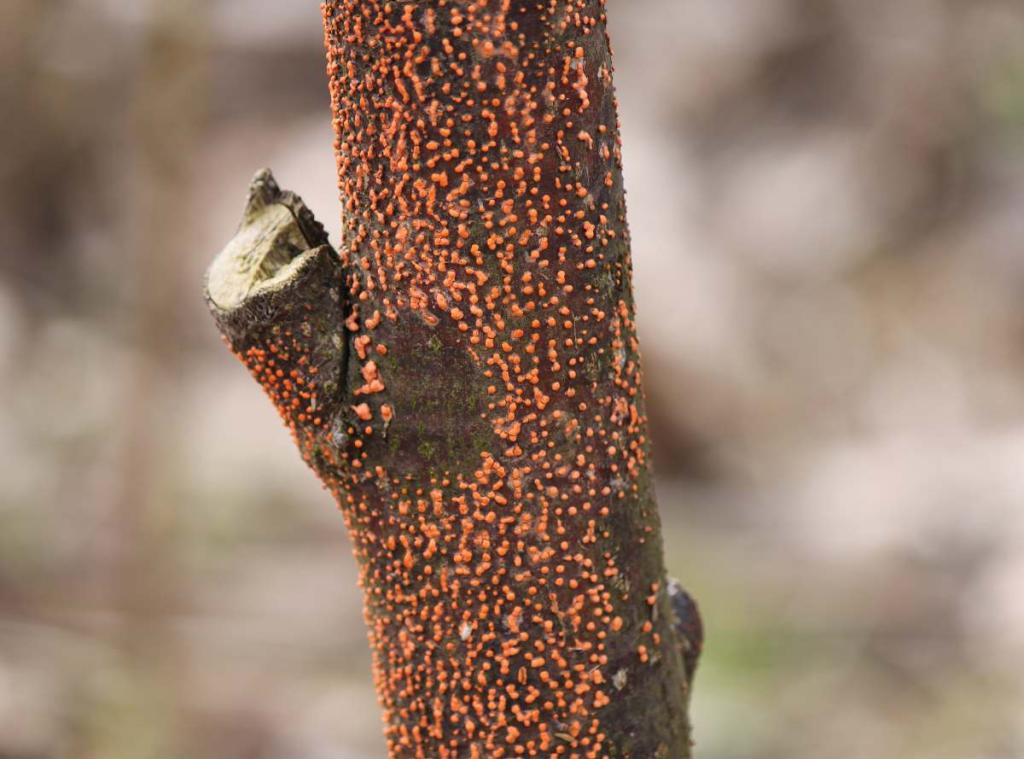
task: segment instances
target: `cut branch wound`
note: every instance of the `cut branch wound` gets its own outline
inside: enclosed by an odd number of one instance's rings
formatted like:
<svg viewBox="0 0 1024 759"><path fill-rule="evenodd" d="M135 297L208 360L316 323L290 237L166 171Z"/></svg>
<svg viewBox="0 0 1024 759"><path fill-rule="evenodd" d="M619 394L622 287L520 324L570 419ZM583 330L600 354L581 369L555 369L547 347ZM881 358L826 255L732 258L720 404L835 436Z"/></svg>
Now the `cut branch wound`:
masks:
<svg viewBox="0 0 1024 759"><path fill-rule="evenodd" d="M239 231L209 267L206 284L206 299L220 330L233 352L243 361L274 402L307 459L323 477L333 477L331 465L337 460L337 446L343 442L345 382L348 348L345 326L345 283L342 264L335 250L329 245L326 232L297 195L281 190L268 169L254 176Z"/></svg>
<svg viewBox="0 0 1024 759"><path fill-rule="evenodd" d="M330 0L324 6L340 186L348 228L340 257L302 202L262 172L254 181L241 229L210 269L207 297L223 335L279 408L306 459L336 497L354 540L390 756L447 759L524 756L689 758L688 688L703 640L699 616L691 598L665 575L658 518L652 492L615 106L603 2L582 0L393 3L382 0Z"/></svg>

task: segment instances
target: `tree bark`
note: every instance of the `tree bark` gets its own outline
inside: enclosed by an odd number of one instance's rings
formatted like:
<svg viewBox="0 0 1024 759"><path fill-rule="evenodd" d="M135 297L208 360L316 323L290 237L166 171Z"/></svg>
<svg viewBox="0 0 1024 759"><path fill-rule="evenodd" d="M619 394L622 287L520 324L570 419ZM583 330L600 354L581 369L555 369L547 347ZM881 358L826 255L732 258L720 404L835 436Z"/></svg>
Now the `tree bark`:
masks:
<svg viewBox="0 0 1024 759"><path fill-rule="evenodd" d="M609 44L600 0L434 0L410 2L330 0L323 5L345 232L340 256L298 197L281 191L267 172L256 176L240 232L210 268L207 296L224 337L276 403L307 461L337 498L359 561L376 676L391 757L690 757L689 684L701 643L700 620L690 597L666 578L651 480Z"/></svg>

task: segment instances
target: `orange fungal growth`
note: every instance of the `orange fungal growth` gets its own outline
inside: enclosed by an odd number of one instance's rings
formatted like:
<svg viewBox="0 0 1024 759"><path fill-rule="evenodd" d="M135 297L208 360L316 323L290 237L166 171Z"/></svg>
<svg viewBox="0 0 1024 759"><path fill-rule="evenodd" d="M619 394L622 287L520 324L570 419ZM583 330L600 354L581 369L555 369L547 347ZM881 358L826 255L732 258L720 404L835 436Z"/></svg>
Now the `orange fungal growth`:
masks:
<svg viewBox="0 0 1024 759"><path fill-rule="evenodd" d="M687 689L665 583L658 519L651 488L648 433L633 302L619 139L604 4L599 0L330 0L323 4L340 196L344 205L345 243L322 299L234 347L283 414L306 458L336 497L352 536L366 602L365 612L390 757L461 759L465 757L689 757Z"/></svg>

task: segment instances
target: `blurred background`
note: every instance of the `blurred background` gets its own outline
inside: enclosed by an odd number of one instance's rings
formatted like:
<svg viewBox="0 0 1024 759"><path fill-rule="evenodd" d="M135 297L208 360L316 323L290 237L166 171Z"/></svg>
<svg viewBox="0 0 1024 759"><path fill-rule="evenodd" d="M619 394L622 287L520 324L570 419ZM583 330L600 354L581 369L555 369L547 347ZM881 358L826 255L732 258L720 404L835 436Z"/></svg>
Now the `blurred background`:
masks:
<svg viewBox="0 0 1024 759"><path fill-rule="evenodd" d="M699 758L709 759L1019 759L1024 756L1024 5L1018 0L608 0L617 68L641 327L669 565L702 603L709 635L693 705ZM236 228L250 175L267 164L337 232L338 211L318 4L312 0L4 0L0 5L0 747L1 759L295 758L378 759L384 755L352 559L339 515L300 460L269 402L220 343L201 299L201 272Z"/></svg>

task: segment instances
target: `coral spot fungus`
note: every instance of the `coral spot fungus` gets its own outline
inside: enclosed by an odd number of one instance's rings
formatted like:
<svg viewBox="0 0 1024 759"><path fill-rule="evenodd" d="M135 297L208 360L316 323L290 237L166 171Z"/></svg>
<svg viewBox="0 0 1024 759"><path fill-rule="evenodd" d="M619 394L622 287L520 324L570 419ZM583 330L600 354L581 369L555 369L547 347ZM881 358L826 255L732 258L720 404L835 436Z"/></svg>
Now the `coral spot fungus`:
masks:
<svg viewBox="0 0 1024 759"><path fill-rule="evenodd" d="M619 141L603 1L596 0L330 0L323 4L340 189L346 227L338 257L321 254L326 285L276 289L241 329L215 308L230 343L276 404L304 454L340 503L359 561L374 667L391 757L688 757L685 676L666 585L649 472L649 450L633 304ZM275 235L285 259L321 243L299 206L284 202L306 235ZM274 222L288 228L288 216L275 211Z"/></svg>

